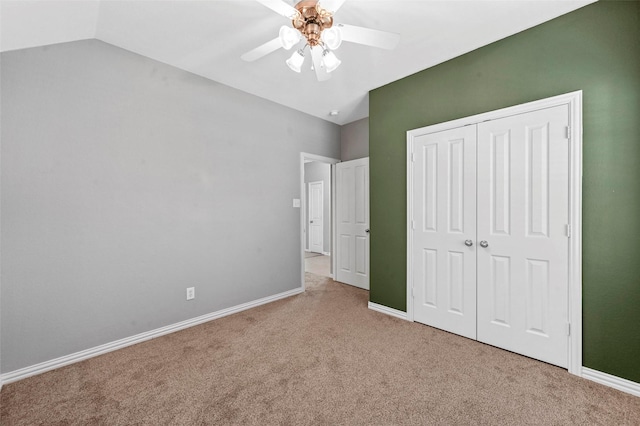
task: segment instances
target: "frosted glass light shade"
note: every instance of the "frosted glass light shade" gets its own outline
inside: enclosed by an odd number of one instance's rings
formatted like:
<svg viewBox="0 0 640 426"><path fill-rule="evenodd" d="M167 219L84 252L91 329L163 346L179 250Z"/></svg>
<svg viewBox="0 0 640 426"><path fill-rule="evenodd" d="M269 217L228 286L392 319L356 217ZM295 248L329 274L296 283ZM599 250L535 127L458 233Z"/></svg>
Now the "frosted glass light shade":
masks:
<svg viewBox="0 0 640 426"><path fill-rule="evenodd" d="M336 57L334 53L328 50L323 51L323 56L322 63L325 68L326 72L330 73L331 72L335 70L341 63L341 61Z"/></svg>
<svg viewBox="0 0 640 426"><path fill-rule="evenodd" d="M279 37L281 44L284 49L289 50L296 44L300 41L301 33L297 30L293 28L289 27L283 25L280 29L279 33Z"/></svg>
<svg viewBox="0 0 640 426"><path fill-rule="evenodd" d="M340 47L342 40L341 30L337 27L333 27L324 30L321 35L322 40L327 47L332 50L336 50Z"/></svg>
<svg viewBox="0 0 640 426"><path fill-rule="evenodd" d="M299 51L294 52L290 58L286 61L286 63L289 67L291 69L296 72L300 73L304 60L304 55L302 50L297 50Z"/></svg>

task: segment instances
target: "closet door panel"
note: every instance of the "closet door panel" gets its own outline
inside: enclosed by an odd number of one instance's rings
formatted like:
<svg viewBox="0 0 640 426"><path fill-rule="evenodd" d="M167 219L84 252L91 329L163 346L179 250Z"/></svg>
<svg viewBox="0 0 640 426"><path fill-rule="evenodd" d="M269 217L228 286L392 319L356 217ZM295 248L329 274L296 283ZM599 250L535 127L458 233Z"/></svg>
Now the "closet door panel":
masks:
<svg viewBox="0 0 640 426"><path fill-rule="evenodd" d="M475 125L462 128L417 136L414 141L413 204L414 223L412 254L415 266L413 277L414 301L414 317L416 321L471 338L476 338L476 272L475 247L464 245L467 240L474 241L476 232L476 194L475 190L476 134Z"/></svg>
<svg viewBox="0 0 640 426"><path fill-rule="evenodd" d="M477 240L486 242L486 247L479 246L477 254L478 340L560 366L567 367L568 336L566 332L568 320L568 242L566 227L569 217L568 140L566 136L568 121L568 106L559 106L478 124L478 169Z"/></svg>

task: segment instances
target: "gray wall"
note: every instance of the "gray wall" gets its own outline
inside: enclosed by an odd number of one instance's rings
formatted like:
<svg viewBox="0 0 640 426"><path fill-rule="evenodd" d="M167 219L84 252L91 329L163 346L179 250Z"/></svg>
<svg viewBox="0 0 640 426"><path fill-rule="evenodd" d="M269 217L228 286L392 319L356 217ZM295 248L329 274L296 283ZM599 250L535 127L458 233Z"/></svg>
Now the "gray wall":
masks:
<svg viewBox="0 0 640 426"><path fill-rule="evenodd" d="M364 118L342 126L341 129L341 160L345 161L369 157L369 118Z"/></svg>
<svg viewBox="0 0 640 426"><path fill-rule="evenodd" d="M1 226L2 222L1 195L0 196L0 373L2 372L1 368L2 364L2 277L1 266L2 250L1 239L2 231ZM1 161L2 133L2 102L0 102L0 192L2 185ZM1 73L2 75L2 55L0 55L0 100L2 96ZM1 379L0 381L0 392L3 386Z"/></svg>
<svg viewBox="0 0 640 426"><path fill-rule="evenodd" d="M304 165L305 174L304 179L305 183L323 181L323 252L331 252L331 168L330 164L319 162L309 162ZM306 206L306 225L308 229L309 211L309 198L307 195ZM309 231L306 234L306 248L309 249ZM306 185L307 190L308 192L308 185Z"/></svg>
<svg viewBox="0 0 640 426"><path fill-rule="evenodd" d="M299 152L335 157L340 155L340 127L95 40L90 40L2 53L1 72L2 99L1 192L2 372L7 372L239 304L300 287L300 210L292 208L292 198L300 198ZM196 287L196 299L185 301L185 287Z"/></svg>

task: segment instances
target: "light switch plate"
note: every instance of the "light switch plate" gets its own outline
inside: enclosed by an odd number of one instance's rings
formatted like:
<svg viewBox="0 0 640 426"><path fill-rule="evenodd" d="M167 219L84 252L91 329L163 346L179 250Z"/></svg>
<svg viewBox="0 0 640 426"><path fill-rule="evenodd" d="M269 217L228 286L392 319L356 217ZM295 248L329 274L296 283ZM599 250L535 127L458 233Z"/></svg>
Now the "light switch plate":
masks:
<svg viewBox="0 0 640 426"><path fill-rule="evenodd" d="M293 207L295 208L299 208L301 207L301 203L300 199L293 199Z"/></svg>

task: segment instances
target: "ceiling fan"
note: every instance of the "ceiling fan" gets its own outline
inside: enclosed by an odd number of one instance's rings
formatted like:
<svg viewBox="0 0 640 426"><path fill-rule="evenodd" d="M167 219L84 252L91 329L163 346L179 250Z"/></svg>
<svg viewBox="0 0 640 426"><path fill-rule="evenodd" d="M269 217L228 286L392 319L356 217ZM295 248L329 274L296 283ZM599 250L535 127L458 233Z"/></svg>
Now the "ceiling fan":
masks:
<svg viewBox="0 0 640 426"><path fill-rule="evenodd" d="M339 48L343 41L350 42L386 49L394 49L399 41L399 34L381 31L357 26L342 24L334 24L333 16L346 0L303 0L292 6L281 0L255 0L267 7L291 20L292 26L283 25L280 29L279 36L247 52L240 57L244 60L251 62L263 57L281 48L288 50L297 45L301 45L285 63L294 71L300 73L305 59L305 51L308 46L312 60L312 67L315 71L318 80L323 81L330 78L330 73L338 67L341 62L336 56L333 51Z"/></svg>

